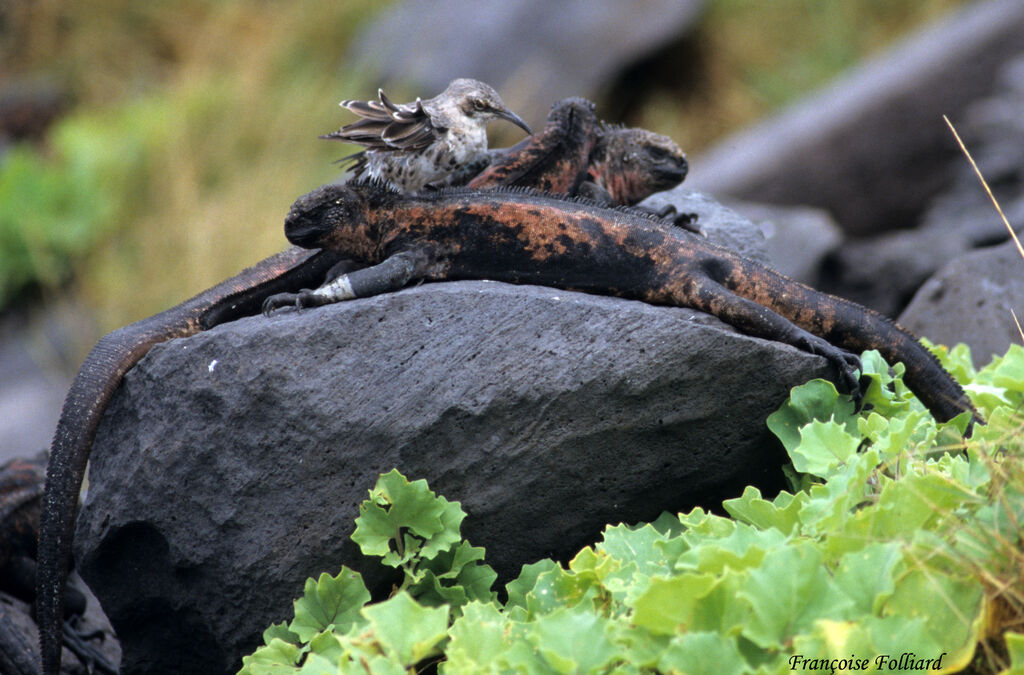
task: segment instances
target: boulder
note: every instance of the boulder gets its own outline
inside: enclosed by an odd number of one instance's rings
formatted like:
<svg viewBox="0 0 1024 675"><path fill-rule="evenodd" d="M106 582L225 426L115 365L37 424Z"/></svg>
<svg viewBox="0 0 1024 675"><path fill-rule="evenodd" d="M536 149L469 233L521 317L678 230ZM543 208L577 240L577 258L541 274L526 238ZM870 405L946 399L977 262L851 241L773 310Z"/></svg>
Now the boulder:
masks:
<svg viewBox="0 0 1024 675"><path fill-rule="evenodd" d="M502 583L516 576L521 565L549 556L563 561L598 538L606 523L637 522L701 504L712 508L752 484L773 495L782 485L783 452L764 424L796 384L834 373L825 360L784 345L741 335L711 316L684 309L546 288L486 282L449 282L318 308L243 319L191 337L158 344L125 378L100 427L92 456L89 487L75 539L79 570L100 599L125 649L122 672L234 672L270 623L288 619L306 578L347 565L361 571L376 598L386 593L392 580L350 542L358 506L381 473L396 467L411 479L426 478L435 491L461 503L468 513L462 532L474 545L483 546Z"/></svg>
<svg viewBox="0 0 1024 675"><path fill-rule="evenodd" d="M705 195L681 186L668 191L654 194L642 202L641 206L657 211L669 206L673 207L677 215L686 217L689 221L697 225L710 241L733 250L746 257L767 265L771 264L763 230L756 226L736 211Z"/></svg>
<svg viewBox="0 0 1024 675"><path fill-rule="evenodd" d="M1024 260L1013 242L1007 242L1001 245L977 251L952 261L924 284L899 318L900 323L917 334L926 336L934 342L951 346L964 341L971 347L973 362L979 367L989 362L993 355L1003 355L1012 343L1021 344L1022 339L1011 311L1016 312L1018 321L1024 320Z"/></svg>
<svg viewBox="0 0 1024 675"><path fill-rule="evenodd" d="M826 261L827 276L820 281L822 289L851 299L890 316L895 316L905 308L922 284L945 264L961 255L1005 241L1009 235L969 162L962 154L953 159L952 183L926 207L920 223L915 229L885 233L872 238L848 242ZM1019 112L1024 106L1024 54L1011 60L1000 69L995 92L989 97L972 103L954 122L1010 223L1024 223L1024 123Z"/></svg>
<svg viewBox="0 0 1024 675"><path fill-rule="evenodd" d="M689 186L719 196L758 202L812 205L828 210L848 234L862 236L898 227L909 227L930 199L942 190L949 180L949 165L960 153L941 117L944 113L957 122L961 112L972 102L986 96L1001 85L992 74L1022 48L1020 36L1024 33L1024 4L1016 0L991 0L965 6L861 65L815 94L802 100L777 115L725 139L692 163Z"/></svg>
<svg viewBox="0 0 1024 675"><path fill-rule="evenodd" d="M817 287L821 267L825 258L838 247L843 239L842 232L828 212L813 207L783 206L745 202L729 202L728 206L744 217L756 223L765 239L767 254L771 266L791 278Z"/></svg>

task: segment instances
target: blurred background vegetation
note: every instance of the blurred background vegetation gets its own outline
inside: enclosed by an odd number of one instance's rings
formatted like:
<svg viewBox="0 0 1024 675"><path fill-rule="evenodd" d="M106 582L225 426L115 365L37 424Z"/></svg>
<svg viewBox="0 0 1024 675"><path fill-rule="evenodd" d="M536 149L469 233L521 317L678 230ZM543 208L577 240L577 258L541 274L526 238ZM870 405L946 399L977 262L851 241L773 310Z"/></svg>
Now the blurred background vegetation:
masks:
<svg viewBox="0 0 1024 675"><path fill-rule="evenodd" d="M332 163L349 149L315 138L349 120L335 105L342 98L373 96L377 84L346 67L343 58L356 31L388 2L309 0L303 3L190 0L184 2L108 0L69 3L58 0L5 0L0 3L0 82L47 82L66 94L70 106L39 142L0 144L0 313L68 296L94 316L92 334L81 336L83 353L101 333L171 306L285 246L281 222L293 198L339 176ZM610 85L598 109L603 118L650 128L673 137L693 156L729 132L823 85L846 68L965 0L853 0L849 2L710 0L696 35L659 55L659 61L636 64ZM394 91L396 101L437 92Z"/></svg>

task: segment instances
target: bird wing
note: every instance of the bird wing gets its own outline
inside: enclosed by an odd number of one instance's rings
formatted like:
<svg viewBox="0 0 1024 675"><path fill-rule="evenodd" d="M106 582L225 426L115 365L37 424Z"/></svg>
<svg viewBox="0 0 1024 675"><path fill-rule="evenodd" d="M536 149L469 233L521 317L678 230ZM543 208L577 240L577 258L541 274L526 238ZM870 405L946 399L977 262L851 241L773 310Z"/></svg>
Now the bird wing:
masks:
<svg viewBox="0 0 1024 675"><path fill-rule="evenodd" d="M320 137L341 140L362 145L374 150L394 150L415 151L429 146L439 135L447 130L434 124L419 98L412 104L394 104L384 93L382 89L378 91L379 101L367 101L345 100L339 104L359 116L359 120L344 126L337 131Z"/></svg>

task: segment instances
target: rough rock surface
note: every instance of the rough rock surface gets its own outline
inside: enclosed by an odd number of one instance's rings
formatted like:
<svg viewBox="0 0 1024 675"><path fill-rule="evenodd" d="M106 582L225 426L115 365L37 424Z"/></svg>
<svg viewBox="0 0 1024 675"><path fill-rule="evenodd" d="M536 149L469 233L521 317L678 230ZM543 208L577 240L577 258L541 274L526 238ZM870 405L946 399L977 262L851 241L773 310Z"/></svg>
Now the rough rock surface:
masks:
<svg viewBox="0 0 1024 675"><path fill-rule="evenodd" d="M964 342L971 346L973 362L979 367L989 362L993 356L1005 353L1011 343L1021 344L1021 337L1010 310L1016 312L1018 320L1024 320L1024 262L1013 241L978 251L952 261L924 284L898 319L907 328L936 342L949 345Z"/></svg>
<svg viewBox="0 0 1024 675"><path fill-rule="evenodd" d="M748 483L772 493L781 486L781 451L763 423L795 384L833 373L824 360L780 344L742 336L712 317L688 310L529 286L518 287L491 282L427 284L400 292L311 310L241 320L186 339L159 344L127 375L99 430L92 458L89 489L76 537L78 566L116 626L124 651L123 672L233 672L269 623L286 619L306 577L347 565L361 570L378 596L390 583L349 542L358 507L379 474L396 467L410 478L422 478L469 513L462 530L472 543L486 547L488 559L507 582L523 563L549 556L564 559L599 536L606 523L633 522L738 495Z"/></svg>
<svg viewBox="0 0 1024 675"><path fill-rule="evenodd" d="M767 255L772 267L791 278L817 287L820 270L823 260L839 246L843 238L841 230L827 211L810 207L792 207L744 202L729 202L729 207L758 225L766 241Z"/></svg>
<svg viewBox="0 0 1024 675"><path fill-rule="evenodd" d="M870 239L850 242L837 251L825 265L830 274L820 282L822 289L847 297L890 316L896 316L907 304L924 281L948 262L968 252L1002 242L1008 238L1007 231L968 161L960 154L955 159L952 184L928 206L917 228L888 233ZM1024 225L1024 117L1019 113L1024 107L1024 54L1011 60L1000 69L995 94L970 105L954 122L1011 224Z"/></svg>
<svg viewBox="0 0 1024 675"><path fill-rule="evenodd" d="M765 237L762 230L734 210L703 194L681 187L655 194L643 201L640 205L657 211L668 205L674 206L677 214L689 216L689 220L698 225L711 242L727 247L749 258L765 264L771 264L767 251Z"/></svg>
<svg viewBox="0 0 1024 675"><path fill-rule="evenodd" d="M0 655L0 673L20 672L17 668L23 664L31 664L37 670L28 672L38 672L42 668L39 653L39 634L31 605L7 593L0 591L0 629L4 634L0 641L0 650L8 652ZM120 662L121 650L109 622L99 607L99 603L76 573L72 573L70 584L87 596L86 613L78 619L77 628L85 634L93 633L98 636L87 641L114 665ZM66 675L82 675L91 672L66 645L62 653L61 674Z"/></svg>
<svg viewBox="0 0 1024 675"><path fill-rule="evenodd" d="M718 196L780 204L805 204L827 209L847 232L860 236L896 227L907 227L931 197L939 193L948 179L948 162L959 152L942 119L944 113L956 121L965 106L993 91L997 85L993 75L1005 61L1020 50L1024 24L1024 4L1017 0L991 0L964 7L840 78L818 94L805 99L771 119L726 138L707 154L693 160L689 186Z"/></svg>
<svg viewBox="0 0 1024 675"><path fill-rule="evenodd" d="M414 83L426 97L442 90L449 80L458 77L475 77L495 86L509 105L530 122L542 120L553 102L568 96L594 97L619 71L685 33L694 24L704 4L703 0L567 0L555 3L544 0L408 0L391 7L358 38L346 62L373 74L369 80Z"/></svg>

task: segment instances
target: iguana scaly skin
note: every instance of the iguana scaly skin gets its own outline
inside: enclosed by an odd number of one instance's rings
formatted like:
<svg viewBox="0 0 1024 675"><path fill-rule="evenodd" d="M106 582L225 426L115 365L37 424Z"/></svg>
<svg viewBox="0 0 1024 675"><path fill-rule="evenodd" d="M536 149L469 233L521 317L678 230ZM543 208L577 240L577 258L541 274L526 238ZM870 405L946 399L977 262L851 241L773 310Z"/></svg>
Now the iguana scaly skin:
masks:
<svg viewBox="0 0 1024 675"><path fill-rule="evenodd" d="M544 129L512 148L491 151L487 167L469 167L476 176L467 181L464 173L453 175L450 185L483 188L499 186L527 187L546 193L594 198L606 205L634 205L653 194L674 187L683 181L689 170L685 154L671 138L646 130L606 124L595 117L593 104L583 98L568 98L553 106Z"/></svg>
<svg viewBox="0 0 1024 675"><path fill-rule="evenodd" d="M44 674L56 673L60 670L61 626L64 586L70 563L70 550L81 484L95 434L103 414L125 373L156 344L177 337L184 337L240 317L256 313L266 296L272 293L318 284L338 259L335 254L293 247L254 266L175 307L117 330L103 337L87 356L66 397L52 444L47 470L38 552L37 620L40 630Z"/></svg>
<svg viewBox="0 0 1024 675"><path fill-rule="evenodd" d="M45 674L58 672L60 661L60 617L81 482L98 425L123 376L153 345L177 337L186 337L233 319L258 313L264 300L273 294L317 286L329 272L334 276L340 266L347 270L357 266L331 251L316 252L293 248L269 258L177 306L108 334L89 352L66 398L51 449L40 538L38 588L38 614ZM614 162L603 162L599 169L590 168L591 153L600 137L601 127L593 112L593 105L582 99L569 99L554 106L543 132L506 151L498 151L491 157L501 165L474 181L477 186L521 185L574 195L576 186L617 168ZM624 151L645 157L649 137L636 129ZM462 182L478 174L484 166L463 168ZM673 187L659 180L649 184Z"/></svg>
<svg viewBox="0 0 1024 675"><path fill-rule="evenodd" d="M14 459L0 467L0 590L28 603L33 603L36 596L37 552L45 470L45 462L37 459L30 460ZM7 617L7 612L17 611L0 603L0 673L38 675L41 667L38 645L25 638L25 634ZM69 620L63 627L63 642L84 663L93 663L95 672L113 673L117 670L90 641L91 636L79 632ZM72 587L66 589L67 600L65 610L66 617L79 616L86 611L87 597L76 589Z"/></svg>
<svg viewBox="0 0 1024 675"><path fill-rule="evenodd" d="M849 389L856 390L859 359L852 353L876 348L889 363L900 361L906 365L905 381L939 421L945 421L968 409L978 417L962 389L914 336L883 316L847 300L816 291L769 268L635 210L603 208L586 201L568 201L528 191L453 189L403 196L376 185L327 186L298 199L285 221L286 237L298 246L323 248L371 266L342 276L316 290L268 297L264 311L288 305L311 306L396 290L413 281L480 279L540 285L641 300L649 303L687 307L710 313L746 334L782 342L824 357L834 364Z"/></svg>

